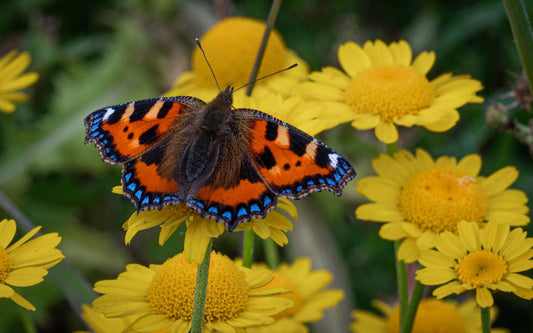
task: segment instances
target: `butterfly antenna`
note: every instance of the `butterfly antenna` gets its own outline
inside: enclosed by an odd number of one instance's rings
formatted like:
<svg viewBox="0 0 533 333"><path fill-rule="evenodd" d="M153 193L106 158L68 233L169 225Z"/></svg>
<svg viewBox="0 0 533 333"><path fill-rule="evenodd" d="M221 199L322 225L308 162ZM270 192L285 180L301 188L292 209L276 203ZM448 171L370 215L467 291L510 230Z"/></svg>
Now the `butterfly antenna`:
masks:
<svg viewBox="0 0 533 333"><path fill-rule="evenodd" d="M256 83L256 82L267 78L280 73L291 69L299 65L297 64L299 63L295 63L285 68L269 74L262 77L256 79L256 80L248 82L248 83L234 90L234 92L250 85Z"/></svg>
<svg viewBox="0 0 533 333"><path fill-rule="evenodd" d="M195 40L199 48L202 53L205 60L211 72L218 89L220 90L218 91L222 91L220 87L214 72L210 64L204 51L198 38L195 39Z"/></svg>

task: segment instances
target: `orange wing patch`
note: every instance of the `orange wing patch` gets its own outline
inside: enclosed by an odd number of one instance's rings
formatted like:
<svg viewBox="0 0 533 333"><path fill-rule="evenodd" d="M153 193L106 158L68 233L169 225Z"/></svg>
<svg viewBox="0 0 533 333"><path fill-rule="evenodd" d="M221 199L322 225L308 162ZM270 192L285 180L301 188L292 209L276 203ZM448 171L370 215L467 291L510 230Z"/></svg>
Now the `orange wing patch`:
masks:
<svg viewBox="0 0 533 333"><path fill-rule="evenodd" d="M122 180L124 194L133 201L138 211L145 209L160 208L166 204L177 204L183 201L177 196L178 190L178 185L175 179L169 179L162 177L158 172L158 164L164 151L161 147L157 147L132 161L128 162L124 165Z"/></svg>
<svg viewBox="0 0 533 333"><path fill-rule="evenodd" d="M207 185L203 187L195 194L194 198L187 200L187 205L200 212L204 216L212 218L225 223L226 227L231 231L240 223L255 218L263 218L277 204L277 198L262 181L254 182L247 179L241 179L238 185L232 188L227 189L221 188L213 189L211 185Z"/></svg>

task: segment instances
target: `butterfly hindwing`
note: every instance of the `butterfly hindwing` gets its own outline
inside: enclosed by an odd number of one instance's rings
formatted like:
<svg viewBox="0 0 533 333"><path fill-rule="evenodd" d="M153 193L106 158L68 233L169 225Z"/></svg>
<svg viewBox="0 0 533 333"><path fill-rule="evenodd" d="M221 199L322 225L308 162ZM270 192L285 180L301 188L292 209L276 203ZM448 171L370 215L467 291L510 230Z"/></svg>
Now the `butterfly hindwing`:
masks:
<svg viewBox="0 0 533 333"><path fill-rule="evenodd" d="M257 110L245 109L237 109L238 112L244 112L250 119L250 153L260 175L274 193L282 197L293 199L299 199L313 192L328 190L339 196L345 184L354 178L356 174L354 169L348 161L339 154L315 138L292 126Z"/></svg>
<svg viewBox="0 0 533 333"><path fill-rule="evenodd" d="M231 188L213 188L210 183L200 189L193 198L188 199L185 203L189 206L200 212L202 216L206 216L217 220L224 223L231 232L238 224L254 218L264 218L268 212L274 208L277 202L277 196L271 191L258 174L249 158L244 157L242 161L238 184ZM224 172L224 161L221 161L219 172Z"/></svg>
<svg viewBox="0 0 533 333"><path fill-rule="evenodd" d="M155 208L161 209L163 205L176 204L183 202L181 198L177 196L178 190L178 185L175 179L169 179L162 177L158 171L158 168L165 152L165 145L161 144L154 147L140 156L132 160L125 163L123 167L122 179L123 191L125 195L133 201L138 211Z"/></svg>
<svg viewBox="0 0 533 333"><path fill-rule="evenodd" d="M206 103L198 99L190 97L162 97L131 102L108 107L95 111L85 118L84 122L86 129L85 142L93 141L98 148L102 159L106 162L112 164L120 164L131 160L143 153L159 142L165 137L168 130L174 123L178 117L190 107L199 108Z"/></svg>

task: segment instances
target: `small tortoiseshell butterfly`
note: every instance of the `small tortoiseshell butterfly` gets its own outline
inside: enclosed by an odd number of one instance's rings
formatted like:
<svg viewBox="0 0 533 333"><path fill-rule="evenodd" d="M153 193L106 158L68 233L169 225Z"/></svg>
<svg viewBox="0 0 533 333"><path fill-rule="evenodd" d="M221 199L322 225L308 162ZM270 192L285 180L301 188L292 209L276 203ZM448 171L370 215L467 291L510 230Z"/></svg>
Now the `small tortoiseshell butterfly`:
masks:
<svg viewBox="0 0 533 333"><path fill-rule="evenodd" d="M317 191L328 190L339 196L346 183L356 176L355 170L347 160L318 140L294 127L267 114L253 109L232 109L233 87L229 86L208 104L194 97L165 97L141 100L103 108L92 113L84 119L86 134L85 143L92 141L98 148L102 159L109 164L123 164L122 183L124 194L133 201L138 211L182 203L198 211L201 215L224 223L230 231L242 222L264 217L277 204L277 196L292 199L299 199Z"/></svg>

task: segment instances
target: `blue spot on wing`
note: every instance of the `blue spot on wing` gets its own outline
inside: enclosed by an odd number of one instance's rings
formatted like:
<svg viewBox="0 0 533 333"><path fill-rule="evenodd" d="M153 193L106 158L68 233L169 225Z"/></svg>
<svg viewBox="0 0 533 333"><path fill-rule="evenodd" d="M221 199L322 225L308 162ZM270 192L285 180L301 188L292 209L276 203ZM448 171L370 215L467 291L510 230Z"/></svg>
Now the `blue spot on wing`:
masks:
<svg viewBox="0 0 533 333"><path fill-rule="evenodd" d="M137 185L135 184L137 183L132 183L128 185L127 188L128 189L132 192L135 191Z"/></svg>
<svg viewBox="0 0 533 333"><path fill-rule="evenodd" d="M208 212L216 214L218 214L218 207L214 206L210 206L212 207L209 207Z"/></svg>
<svg viewBox="0 0 533 333"><path fill-rule="evenodd" d="M124 180L125 178L126 182L129 182L130 178L131 180L132 173L131 172L124 175Z"/></svg>
<svg viewBox="0 0 533 333"><path fill-rule="evenodd" d="M135 194L134 194L137 199L137 200L141 200L141 199L143 192L143 191L139 189L136 193L135 191Z"/></svg>
<svg viewBox="0 0 533 333"><path fill-rule="evenodd" d="M248 213L246 209L246 208L243 207L239 209L237 213L237 217L239 217L243 216L248 215Z"/></svg>
<svg viewBox="0 0 533 333"><path fill-rule="evenodd" d="M226 211L222 213L223 218L224 217L230 221L232 221L232 213L230 211Z"/></svg>
<svg viewBox="0 0 533 333"><path fill-rule="evenodd" d="M258 204L255 203L250 206L250 212L252 213L261 212L261 210Z"/></svg>
<svg viewBox="0 0 533 333"><path fill-rule="evenodd" d="M149 203L150 201L150 200L149 196L146 196L143 200L141 204L141 205L145 205Z"/></svg>

